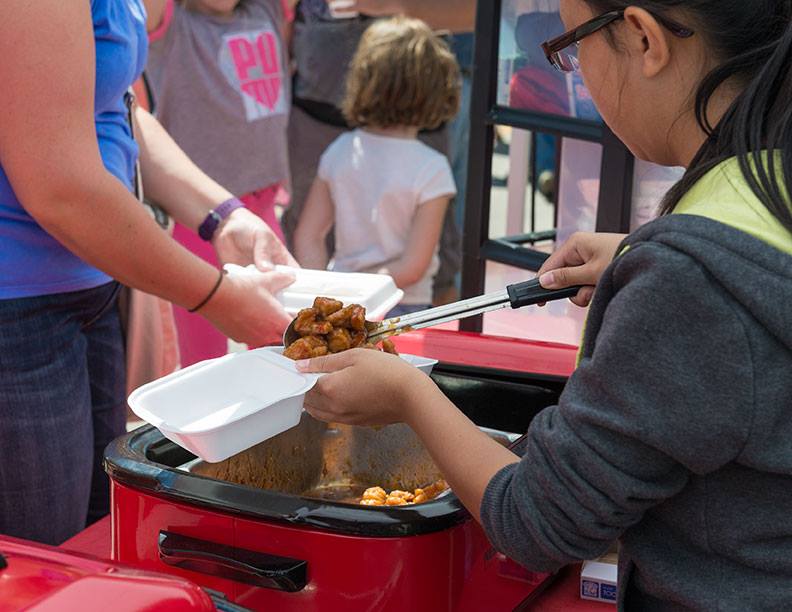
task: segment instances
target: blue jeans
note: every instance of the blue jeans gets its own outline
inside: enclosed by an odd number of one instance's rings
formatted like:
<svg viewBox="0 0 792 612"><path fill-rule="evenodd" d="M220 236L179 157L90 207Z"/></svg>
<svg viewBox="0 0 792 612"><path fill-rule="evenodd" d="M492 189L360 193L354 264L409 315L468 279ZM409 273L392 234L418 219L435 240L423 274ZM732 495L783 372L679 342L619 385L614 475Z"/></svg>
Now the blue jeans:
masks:
<svg viewBox="0 0 792 612"><path fill-rule="evenodd" d="M28 298L0 300L0 533L57 545L109 512L109 484L102 468L103 451L107 444L125 431L125 369L124 346L117 305L118 283L109 283L96 288L74 292Z"/></svg>

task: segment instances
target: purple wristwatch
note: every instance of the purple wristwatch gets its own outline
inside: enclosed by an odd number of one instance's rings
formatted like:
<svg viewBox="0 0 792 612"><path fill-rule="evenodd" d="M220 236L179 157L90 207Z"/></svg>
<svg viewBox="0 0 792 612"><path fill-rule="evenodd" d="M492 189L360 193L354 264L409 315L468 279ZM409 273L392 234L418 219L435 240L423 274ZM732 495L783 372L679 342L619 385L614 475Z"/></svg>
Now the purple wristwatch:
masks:
<svg viewBox="0 0 792 612"><path fill-rule="evenodd" d="M224 220L236 209L245 206L238 198L232 198L223 202L210 211L207 216L198 228L198 235L205 241L210 241L213 237L220 223Z"/></svg>

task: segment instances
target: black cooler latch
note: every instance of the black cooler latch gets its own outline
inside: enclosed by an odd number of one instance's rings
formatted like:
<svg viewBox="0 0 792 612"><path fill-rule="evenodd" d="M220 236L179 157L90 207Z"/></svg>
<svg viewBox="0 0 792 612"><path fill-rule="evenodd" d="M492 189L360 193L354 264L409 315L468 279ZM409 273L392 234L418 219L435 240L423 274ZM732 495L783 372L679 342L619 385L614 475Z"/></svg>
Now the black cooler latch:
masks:
<svg viewBox="0 0 792 612"><path fill-rule="evenodd" d="M303 589L307 582L307 561L277 556L215 543L165 531L160 531L158 539L159 558L165 563L171 566L261 587L289 592L296 592Z"/></svg>
<svg viewBox="0 0 792 612"><path fill-rule="evenodd" d="M0 552L0 570L6 569L8 567L8 563L5 557Z"/></svg>

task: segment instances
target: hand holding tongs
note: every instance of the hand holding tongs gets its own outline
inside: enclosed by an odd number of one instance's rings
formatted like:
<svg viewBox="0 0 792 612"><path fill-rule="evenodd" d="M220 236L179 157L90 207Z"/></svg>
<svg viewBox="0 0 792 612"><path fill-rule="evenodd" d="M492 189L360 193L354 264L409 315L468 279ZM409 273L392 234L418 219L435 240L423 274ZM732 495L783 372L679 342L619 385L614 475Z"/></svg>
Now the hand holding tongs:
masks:
<svg viewBox="0 0 792 612"><path fill-rule="evenodd" d="M473 316L507 307L515 309L534 304L574 297L582 287L576 286L553 290L544 289L540 286L538 278L508 286L505 290L475 297L411 314L389 319L376 323L367 323L369 341L375 344L385 338L407 332Z"/></svg>

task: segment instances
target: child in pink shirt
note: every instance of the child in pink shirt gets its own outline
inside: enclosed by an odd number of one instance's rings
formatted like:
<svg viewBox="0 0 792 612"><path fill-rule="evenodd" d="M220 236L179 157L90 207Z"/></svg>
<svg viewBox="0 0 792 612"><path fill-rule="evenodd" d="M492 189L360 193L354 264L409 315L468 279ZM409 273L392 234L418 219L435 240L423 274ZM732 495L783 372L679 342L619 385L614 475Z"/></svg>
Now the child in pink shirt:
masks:
<svg viewBox="0 0 792 612"><path fill-rule="evenodd" d="M288 159L287 128L291 95L287 53L286 31L292 16L290 0L145 0L150 36L150 52L147 71L153 94L155 113L171 135L199 167L241 199L250 210L260 216L283 239L275 206L288 204L290 183ZM222 355L227 352L227 339L200 317L176 307L175 314L183 366ZM174 235L179 242L211 263L217 263L214 249L188 229L177 224Z"/></svg>

